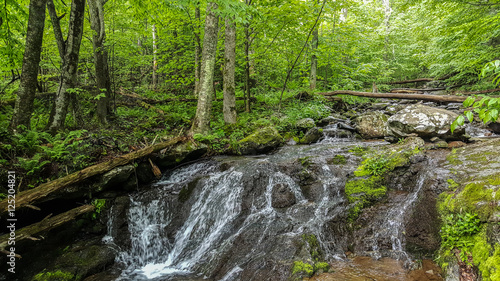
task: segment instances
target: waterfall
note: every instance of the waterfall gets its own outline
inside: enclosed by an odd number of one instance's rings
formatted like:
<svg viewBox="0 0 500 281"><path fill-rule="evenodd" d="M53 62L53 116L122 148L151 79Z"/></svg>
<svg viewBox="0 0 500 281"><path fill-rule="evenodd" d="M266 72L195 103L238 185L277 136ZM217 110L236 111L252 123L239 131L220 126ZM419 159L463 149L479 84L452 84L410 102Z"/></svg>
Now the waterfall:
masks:
<svg viewBox="0 0 500 281"><path fill-rule="evenodd" d="M221 157L211 161L197 163L179 168L166 175L151 187L130 196L130 206L128 210L128 229L130 233L130 245L120 252L118 261L122 268L122 276L117 280L186 280L174 277L189 275L185 278L203 278L207 273L217 280L264 280L258 271L270 264L268 269L279 276L281 271L289 269L294 260L308 257L304 233L316 237L323 259L328 261L344 259L349 237L346 224L349 205L344 194L344 186L349 174L357 168L359 161L348 153L355 140L334 143L324 143L308 146L285 146L277 153L263 157ZM403 260L411 260L404 248L404 219L418 198L427 177L425 171L420 173L415 186L396 203L392 205L373 223L372 254L376 258L388 255ZM283 208L273 207L273 191L276 186L285 187L294 198L295 203ZM353 158L342 165L328 164L330 159L338 154ZM383 236L391 240L389 249L378 242ZM310 159L311 164L305 165L300 159ZM306 182L309 176L310 183L300 181L302 173ZM366 145L381 145L381 143L371 143ZM187 190L191 193L187 196L183 195ZM106 241L113 241L112 237Z"/></svg>

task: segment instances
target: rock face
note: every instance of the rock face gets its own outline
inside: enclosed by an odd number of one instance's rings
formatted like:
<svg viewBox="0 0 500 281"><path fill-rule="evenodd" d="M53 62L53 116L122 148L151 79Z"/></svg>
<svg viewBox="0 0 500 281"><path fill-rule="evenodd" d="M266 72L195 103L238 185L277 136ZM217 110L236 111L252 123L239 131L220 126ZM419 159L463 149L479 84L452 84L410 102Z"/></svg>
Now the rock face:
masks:
<svg viewBox="0 0 500 281"><path fill-rule="evenodd" d="M388 135L387 123L389 116L379 111L373 111L375 112L370 112L361 116L356 119L356 123L358 131L363 138L368 139L377 138L381 138Z"/></svg>
<svg viewBox="0 0 500 281"><path fill-rule="evenodd" d="M252 155L265 153L270 151L276 148L281 145L283 141L282 137L275 128L271 127L266 127L258 130L249 136L239 141L239 146L238 150L239 154L244 155Z"/></svg>
<svg viewBox="0 0 500 281"><path fill-rule="evenodd" d="M288 185L279 183L275 185L272 190L272 207L275 208L285 208L293 205L296 201L295 195L289 187Z"/></svg>
<svg viewBox="0 0 500 281"><path fill-rule="evenodd" d="M411 105L400 111L388 119L389 134L397 138L409 136L411 134L416 134L420 137L425 138L440 137L446 139L454 139L461 138L465 132L465 127L460 127L456 129L453 135L451 134L450 127L452 123L458 116L457 114L447 110L416 104L418 105Z"/></svg>

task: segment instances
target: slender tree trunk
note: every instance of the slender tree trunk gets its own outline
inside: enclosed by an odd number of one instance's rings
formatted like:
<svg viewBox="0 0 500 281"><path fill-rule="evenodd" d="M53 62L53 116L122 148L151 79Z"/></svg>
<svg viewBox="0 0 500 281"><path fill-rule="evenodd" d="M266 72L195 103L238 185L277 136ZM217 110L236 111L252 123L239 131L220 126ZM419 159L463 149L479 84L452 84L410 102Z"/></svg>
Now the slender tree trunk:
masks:
<svg viewBox="0 0 500 281"><path fill-rule="evenodd" d="M311 52L312 52L311 60L310 81L310 87L311 91L316 89L317 75L317 61L316 50L317 52L319 41L318 43L319 37L319 24L317 24L315 29L313 30L311 46L312 48Z"/></svg>
<svg viewBox="0 0 500 281"><path fill-rule="evenodd" d="M107 115L111 112L110 107L111 85L108 62L108 53L104 44L105 40L104 10L103 7L107 0L88 0L90 19L91 28L93 31L93 40L94 60L97 88L97 94L105 94L99 98L97 102L97 115L98 119L101 124L107 124Z"/></svg>
<svg viewBox="0 0 500 281"><path fill-rule="evenodd" d="M200 88L200 84L201 64L201 55L202 51L200 34L199 29L200 31L200 11L199 4L198 2L195 8L195 62L195 96L198 96Z"/></svg>
<svg viewBox="0 0 500 281"><path fill-rule="evenodd" d="M200 82L200 89L196 114L193 123L191 130L192 134L200 133L205 134L210 131L210 121L213 92L213 78L216 56L218 29L218 17L214 11L219 7L214 1L207 4L207 13L205 23L205 33L203 42L202 59Z"/></svg>
<svg viewBox="0 0 500 281"><path fill-rule="evenodd" d="M83 31L83 27L85 7L85 0L73 0L71 7L71 13L69 22L68 35L65 51L64 59L62 65L59 88L58 88L52 114L48 124L48 130L53 133L63 128L68 110L68 107L72 98L70 95L76 96L76 92L69 93L67 89L72 89L76 84L76 76L78 67L79 53Z"/></svg>
<svg viewBox="0 0 500 281"><path fill-rule="evenodd" d="M385 52L384 58L387 62L389 59L389 43L390 23L390 19L392 12L392 10L390 4L390 0L383 0L383 2L385 10L384 9L385 14L385 18L384 23L386 28L385 41L385 46L384 44Z"/></svg>
<svg viewBox="0 0 500 281"><path fill-rule="evenodd" d="M223 103L223 109L224 119L225 123L236 123L236 113L235 90L235 68L236 46L236 28L235 24L233 20L229 18L226 19L225 34L225 50L224 54L225 60L224 66Z"/></svg>
<svg viewBox="0 0 500 281"><path fill-rule="evenodd" d="M157 73L157 43L156 38L157 40L157 34L156 25L154 24L152 24L152 28L153 48L153 65L152 84L152 88L155 89L156 89L158 80Z"/></svg>
<svg viewBox="0 0 500 281"><path fill-rule="evenodd" d="M247 23L244 30L245 32L245 98L246 96L245 104L246 112L251 112L250 90L250 61L249 57L250 41L250 31L249 24Z"/></svg>
<svg viewBox="0 0 500 281"><path fill-rule="evenodd" d="M20 82L20 86L15 104L13 116L11 123L11 128L15 131L20 124L30 129L31 116L33 112L33 106L37 85L38 71L42 46L43 35L45 19L45 10L47 0L31 0L29 7L28 29L27 29L25 49L23 60L22 72Z"/></svg>

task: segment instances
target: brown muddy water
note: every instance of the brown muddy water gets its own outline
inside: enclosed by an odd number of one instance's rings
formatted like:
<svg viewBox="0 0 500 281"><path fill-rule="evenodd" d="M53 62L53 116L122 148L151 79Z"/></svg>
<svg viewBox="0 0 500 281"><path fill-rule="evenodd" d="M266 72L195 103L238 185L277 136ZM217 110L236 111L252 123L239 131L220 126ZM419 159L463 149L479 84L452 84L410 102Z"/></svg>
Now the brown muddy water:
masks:
<svg viewBox="0 0 500 281"><path fill-rule="evenodd" d="M394 259L387 258L383 258L376 260L369 257L358 256L348 261L337 261L330 264L333 271L332 273L326 273L306 279L304 281L440 281L444 280L441 276L441 269L433 262L429 260L423 260L420 268L409 272L404 269L401 262Z"/></svg>

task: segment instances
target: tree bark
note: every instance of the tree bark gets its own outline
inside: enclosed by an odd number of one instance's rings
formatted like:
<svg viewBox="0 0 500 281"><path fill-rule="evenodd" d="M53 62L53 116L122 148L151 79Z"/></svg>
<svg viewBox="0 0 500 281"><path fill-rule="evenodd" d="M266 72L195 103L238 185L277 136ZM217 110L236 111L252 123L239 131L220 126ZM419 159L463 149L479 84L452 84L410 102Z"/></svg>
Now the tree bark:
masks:
<svg viewBox="0 0 500 281"><path fill-rule="evenodd" d="M207 13L205 23L205 33L203 42L202 59L200 82L200 89L196 114L191 129L191 133L194 134L200 133L201 134L207 134L210 130L211 104L213 97L213 78L216 56L218 29L218 17L214 11L219 7L215 2L209 2L207 8Z"/></svg>
<svg viewBox="0 0 500 281"><path fill-rule="evenodd" d="M311 91L316 89L317 77L317 58L316 53L318 48L319 42L319 24L315 24L317 25L313 31L312 37L313 36L311 44L311 50L312 54L311 59L310 80L310 87ZM317 4L319 4L319 0L317 2Z"/></svg>
<svg viewBox="0 0 500 281"><path fill-rule="evenodd" d="M52 114L48 124L48 130L53 133L63 128L68 110L68 107L72 98L70 94L76 97L76 93L69 93L68 90L74 88L76 84L76 76L78 68L79 52L83 33L83 29L85 6L85 0L73 0L71 7L71 12L70 17L68 34L64 58L62 62L62 66L59 87L57 91L56 98Z"/></svg>
<svg viewBox="0 0 500 281"><path fill-rule="evenodd" d="M328 97L328 96L343 95L349 95L366 97L377 98L385 98L402 99L425 100L425 101L458 103L465 101L467 97L460 96L438 95L414 94L407 94L385 93L377 93L361 92L342 90L337 91L318 93L319 94Z"/></svg>
<svg viewBox="0 0 500 281"><path fill-rule="evenodd" d="M157 33L156 26L153 22L152 26L152 30L153 46L153 64L152 83L152 88L155 89L157 88L157 82L158 84L157 78L158 80L157 73Z"/></svg>
<svg viewBox="0 0 500 281"><path fill-rule="evenodd" d="M45 19L45 9L47 0L31 0L29 7L28 30L27 28L26 40L20 85L14 109L13 117L10 125L12 130L16 130L18 126L22 125L30 129L31 116L33 112L33 106L37 85L38 70L40 61L40 56L42 48L43 35Z"/></svg>
<svg viewBox="0 0 500 281"><path fill-rule="evenodd" d="M117 157L111 160L88 167L82 170L61 178L42 184L35 188L29 190L23 191L16 195L16 203L15 208L17 209L31 205L37 202L41 202L48 197L58 191L64 188L96 175L97 175L107 172L116 167L124 165L134 160L141 158L150 154L156 152L185 140L185 137L178 137L168 141L159 143L140 150L135 151L131 153ZM8 200L6 199L0 201L0 216L4 214L8 211Z"/></svg>
<svg viewBox="0 0 500 281"><path fill-rule="evenodd" d="M194 26L195 32L194 31L195 39L195 96L198 97L199 92L200 88L200 84L201 64L201 55L202 51L200 35L200 9L199 7L200 3L198 2L196 7L195 8L195 28Z"/></svg>
<svg viewBox="0 0 500 281"><path fill-rule="evenodd" d="M88 0L90 19L90 24L93 31L93 40L94 62L96 77L97 95L102 95L97 101L97 115L98 119L101 124L106 124L108 115L111 111L110 105L111 85L108 61L108 53L105 44L105 40L104 9L103 7L107 0Z"/></svg>
<svg viewBox="0 0 500 281"><path fill-rule="evenodd" d="M224 54L225 60L224 66L223 95L223 111L224 119L225 123L233 124L237 122L235 95L235 68L236 46L236 28L235 24L233 20L229 18L226 19L225 34L225 50Z"/></svg>
<svg viewBox="0 0 500 281"><path fill-rule="evenodd" d="M246 99L245 102L245 106L246 112L251 112L251 104L250 99L251 96L250 91L250 61L249 57L250 43L250 29L249 24L248 22L245 26L244 30L245 34L245 95ZM251 5L251 0L249 1L249 5Z"/></svg>

